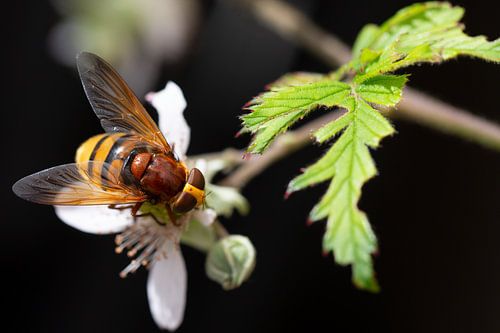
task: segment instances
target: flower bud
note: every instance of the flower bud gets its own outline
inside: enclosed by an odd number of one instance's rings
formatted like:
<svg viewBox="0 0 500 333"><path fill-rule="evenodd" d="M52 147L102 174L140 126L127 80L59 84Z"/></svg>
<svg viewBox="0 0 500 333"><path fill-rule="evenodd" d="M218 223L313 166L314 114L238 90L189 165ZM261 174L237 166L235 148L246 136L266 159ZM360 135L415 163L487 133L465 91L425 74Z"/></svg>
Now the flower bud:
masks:
<svg viewBox="0 0 500 333"><path fill-rule="evenodd" d="M219 240L210 250L207 256L206 265L206 271L209 278L219 283L226 290L237 288L245 281L249 278L255 266L256 251L250 240L247 237L239 235L230 235Z"/></svg>

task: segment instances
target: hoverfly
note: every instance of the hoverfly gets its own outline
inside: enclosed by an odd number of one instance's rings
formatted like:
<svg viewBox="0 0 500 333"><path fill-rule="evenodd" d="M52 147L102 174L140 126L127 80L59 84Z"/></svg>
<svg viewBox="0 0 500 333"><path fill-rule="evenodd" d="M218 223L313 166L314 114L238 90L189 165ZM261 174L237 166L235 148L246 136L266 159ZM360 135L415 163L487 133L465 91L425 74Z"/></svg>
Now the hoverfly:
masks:
<svg viewBox="0 0 500 333"><path fill-rule="evenodd" d="M127 203L132 209L132 216L136 216L142 204L147 201L165 204L170 220L176 224L176 214L185 213L203 204L205 196L205 182L203 174L195 167L189 171L184 163L178 159L162 133L129 87L118 73L105 61L96 55L82 51L77 57L78 72L86 95L93 109L106 133L94 136L81 144L76 153L76 163L62 165L47 169L21 179L13 185L13 190L16 195L31 202L53 205L110 205L110 209Z"/></svg>

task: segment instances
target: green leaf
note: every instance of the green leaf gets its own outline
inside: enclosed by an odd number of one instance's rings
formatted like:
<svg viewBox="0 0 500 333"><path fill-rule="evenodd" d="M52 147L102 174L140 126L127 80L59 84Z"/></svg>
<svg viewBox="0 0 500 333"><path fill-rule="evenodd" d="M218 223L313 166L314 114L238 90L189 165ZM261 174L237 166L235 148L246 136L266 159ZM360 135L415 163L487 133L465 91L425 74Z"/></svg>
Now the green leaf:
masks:
<svg viewBox="0 0 500 333"><path fill-rule="evenodd" d="M334 121L331 121L319 129L313 134L315 138L318 143L322 143L332 138L336 135L349 124L351 123L353 117L353 113L346 113ZM352 108L349 109L352 110Z"/></svg>
<svg viewBox="0 0 500 333"><path fill-rule="evenodd" d="M378 51L367 48L366 48L362 50L362 51L359 58L359 62L360 63L356 64L356 69L361 70L359 71L364 71L364 69L363 68L370 64L374 63L375 61L379 59L382 54L382 51ZM395 60L400 57L398 54Z"/></svg>
<svg viewBox="0 0 500 333"><path fill-rule="evenodd" d="M293 73L288 73L284 75L277 80L270 84L267 88L270 90L292 86L298 86L318 81L324 78L324 74L308 72L295 72Z"/></svg>
<svg viewBox="0 0 500 333"><path fill-rule="evenodd" d="M376 58L370 60L370 62L361 64L364 69L354 77L353 81L357 84L376 76L386 73L393 72L400 68L407 67L414 64L426 61L427 62L439 62L440 58L434 53L428 44L423 44L412 49L407 53L398 52L393 45L385 50Z"/></svg>
<svg viewBox="0 0 500 333"><path fill-rule="evenodd" d="M372 148L377 148L381 139L394 133L394 128L386 118L364 101L359 100L357 105L355 122L358 124L357 133L364 143Z"/></svg>
<svg viewBox="0 0 500 333"><path fill-rule="evenodd" d="M484 36L470 37L463 32L464 27L459 22L464 13L462 8L439 2L417 3L401 10L380 26L366 25L357 37L353 50L353 59L328 75L294 73L283 77L270 86L272 90L252 100L248 109L253 112L243 116L243 130L255 133L254 138L249 148L249 152L262 152L278 134L285 132L288 128L315 108L337 106L347 109L345 113L313 133L319 143L338 138L322 157L289 183L287 191L291 193L327 181L331 182L326 192L309 214L312 221L327 219L327 228L323 242L324 250L333 252L336 262L342 265L352 265L354 283L361 288L373 291L379 290L373 269L372 256L377 247L377 241L367 217L357 206L363 185L378 172L369 150L378 147L380 140L394 132L391 123L368 103L393 107L400 101L407 76L389 74L402 68L421 63L438 63L462 55L476 57L500 63L500 39L490 42ZM341 78L352 81L347 83L340 82Z"/></svg>
<svg viewBox="0 0 500 333"><path fill-rule="evenodd" d="M290 126L305 115L307 111L301 110L296 110L266 121L261 124L260 126L253 130L256 134L253 139L247 151L253 153L262 153L269 145L275 138L278 135L286 131L288 128Z"/></svg>
<svg viewBox="0 0 500 333"><path fill-rule="evenodd" d="M242 119L244 128L256 134L248 150L249 152L260 153L268 146L277 135L285 131L290 126L305 115L312 110L321 106L327 107L340 106L345 106L346 100L350 95L351 88L350 85L342 82L327 80L320 81L298 86L292 86L275 89L256 98L252 101L248 108L252 112L242 116Z"/></svg>
<svg viewBox="0 0 500 333"><path fill-rule="evenodd" d="M341 129L346 128L339 138L322 158L305 170L303 174L292 180L288 187L288 192L297 191L324 181L331 180L330 186L321 200L313 209L310 214L311 221L316 221L327 218L327 230L324 237L323 247L327 251L333 251L336 262L342 265L353 264L353 281L358 287L373 291L378 291L378 285L374 277L371 254L377 249L376 239L365 214L357 208L357 203L361 194L361 189L364 183L376 174L376 168L369 151L368 147L377 147L382 138L393 133L393 129L389 122L376 110L362 100L358 99L354 108L340 118L325 126L321 131L321 138L327 137L326 132L329 127L331 136L338 134ZM394 76L393 81L402 80Z"/></svg>
<svg viewBox="0 0 500 333"><path fill-rule="evenodd" d="M330 179L335 175L335 168L334 166L344 151L351 143L350 135L343 134L326 154L315 163L304 170L303 174L293 179L288 185L287 192L291 193ZM353 113L347 113L336 121L329 123L335 125L339 123L344 127L351 123L354 115ZM332 129L333 133L338 129Z"/></svg>
<svg viewBox="0 0 500 333"><path fill-rule="evenodd" d="M407 75L402 75L398 76L394 75L379 75L366 80L363 83L356 87L357 94L366 101L377 104L387 106L395 106L401 98L402 94L402 90L407 80Z"/></svg>
<svg viewBox="0 0 500 333"><path fill-rule="evenodd" d="M377 50L382 50L388 47L395 42L404 34L413 35L423 31L428 31L437 28L446 28L455 25L463 16L464 10L459 7L452 7L449 3L441 2L427 2L414 4L404 8L399 11L391 18L381 25L377 36L372 44L367 47Z"/></svg>
<svg viewBox="0 0 500 333"><path fill-rule="evenodd" d="M471 56L495 62L500 62L500 39L490 42L483 36L470 37L463 32L463 25L450 28L442 29L435 29L418 33L401 36L401 40L397 44L397 49L403 52L408 52L412 49L420 45L425 44L429 45L433 53L433 56L437 57L441 60L448 60L463 55Z"/></svg>
<svg viewBox="0 0 500 333"><path fill-rule="evenodd" d="M393 17L379 27L370 26L368 33L365 27L358 38L360 45L352 62L354 68L358 71L358 76L354 79L357 83L379 74L392 72L400 68L409 66L416 63L429 62L434 63L439 62L463 55L476 57L495 62L500 62L500 40L489 42L484 36L470 37L463 32L464 27L458 23L465 11L459 7L453 7L447 3L430 2L415 4L401 10Z"/></svg>
<svg viewBox="0 0 500 333"><path fill-rule="evenodd" d="M299 189L327 179L332 178L329 188L321 200L311 211L310 220L316 221L327 218L327 230L324 237L323 246L326 251L333 251L336 262L342 265L353 264L353 279L355 284L363 288L376 292L378 288L373 272L371 255L377 248L376 239L365 214L358 209L357 205L363 184L376 174L376 169L367 146L376 147L382 138L393 133L392 127L379 112L362 100L358 100L356 108L350 112L353 116L351 123L322 159L312 166L301 176L292 181L291 186Z"/></svg>
<svg viewBox="0 0 500 333"><path fill-rule="evenodd" d="M344 105L352 105L344 115L326 125L314 134L319 141L327 140L343 131L339 138L322 158L305 170L303 174L292 180L288 186L287 192L290 193L326 181L331 181L328 191L310 213L311 222L327 218L327 230L324 237L323 247L327 251L333 251L336 262L342 265L353 264L353 281L358 287L376 292L379 288L374 276L371 254L377 249L376 239L365 214L358 209L357 205L363 184L376 174L376 168L369 151L368 147L377 147L382 138L393 133L393 127L381 114L360 98L356 99L351 97L351 102ZM365 93L371 99L382 103L393 103L401 94L401 88L407 78L404 76L384 76L365 81L366 86L360 90L361 94Z"/></svg>
<svg viewBox="0 0 500 333"><path fill-rule="evenodd" d="M368 47L374 43L379 35L379 27L373 24L366 24L362 29L358 35L352 49L353 58L357 58L360 54L362 50Z"/></svg>

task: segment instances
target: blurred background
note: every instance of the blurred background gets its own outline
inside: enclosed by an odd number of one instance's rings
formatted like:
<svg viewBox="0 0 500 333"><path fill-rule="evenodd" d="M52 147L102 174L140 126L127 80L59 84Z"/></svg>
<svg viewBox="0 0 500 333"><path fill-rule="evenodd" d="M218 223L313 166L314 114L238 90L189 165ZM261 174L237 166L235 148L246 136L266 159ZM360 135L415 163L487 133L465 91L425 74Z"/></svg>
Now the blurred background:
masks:
<svg viewBox="0 0 500 333"><path fill-rule="evenodd" d="M126 256L114 254L113 236L93 236L74 230L59 221L50 207L31 204L15 197L10 187L18 179L33 172L72 161L78 144L102 130L86 99L74 66L74 55L81 50L95 51L118 67L139 95L163 88L167 80L174 80L182 87L188 101L186 117L192 131L190 154L221 150L229 146L243 148L250 138L234 138L242 105L280 75L295 70L327 72L329 68L303 50L281 39L240 7L227 5L233 1L171 0L75 0L31 1L23 0L4 3L3 31L4 79L1 180L2 213L0 233L2 332L154 332L158 330L150 315L146 295L146 270L122 280L117 274L128 263ZM250 280L238 289L227 293L204 275L204 255L189 248L183 248L189 274L187 307L184 322L177 332L283 332L292 330L322 332L500 332L500 154L411 123L396 122L397 135L384 140L381 148L373 154L381 174L366 185L360 207L369 214L381 247L375 263L382 291L376 295L356 290L350 282L350 268L336 266L331 256L322 256L321 239L325 223L305 226L307 213L325 190L325 185L282 199L288 181L303 167L318 158L325 147L312 146L274 165L248 185L243 192L252 204L250 215L223 221L230 232L250 236L258 252L257 267ZM500 122L498 108L499 66L463 58L442 65L411 68L411 85L479 115ZM411 1L359 1L289 0L318 24L351 45L364 23L380 23ZM487 1L453 1L466 8L465 23L468 34L498 38L498 3Z"/></svg>

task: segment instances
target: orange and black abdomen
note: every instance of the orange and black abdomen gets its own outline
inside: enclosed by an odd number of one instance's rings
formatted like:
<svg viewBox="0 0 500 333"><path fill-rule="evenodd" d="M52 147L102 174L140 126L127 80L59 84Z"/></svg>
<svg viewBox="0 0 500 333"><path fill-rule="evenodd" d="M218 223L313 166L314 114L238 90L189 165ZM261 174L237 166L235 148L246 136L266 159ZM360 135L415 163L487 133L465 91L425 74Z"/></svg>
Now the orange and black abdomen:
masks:
<svg viewBox="0 0 500 333"><path fill-rule="evenodd" d="M134 186L147 193L152 197L171 204L175 212L184 213L204 203L205 193L205 181L203 175L198 169L194 168L188 173L185 165L176 159L174 155L159 151L138 136L122 133L106 133L92 137L80 145L76 154L76 161L86 173L90 174L92 178L100 181L100 185L107 185L117 179L124 184Z"/></svg>
<svg viewBox="0 0 500 333"><path fill-rule="evenodd" d="M153 148L145 142L136 136L130 134L120 133L104 133L92 137L81 144L76 153L76 163L85 165L85 163L89 161L106 163L114 166L110 170L118 173L113 177L118 177L123 182L127 184L132 184L136 182L130 170L130 165L135 154L143 152L154 152ZM110 175L103 174L102 163L95 163L91 166L89 163L87 171L99 179L104 182ZM103 172L109 172L106 168Z"/></svg>

